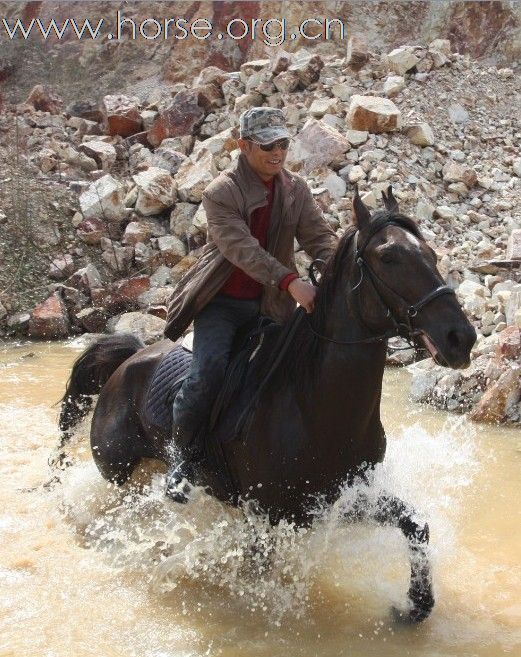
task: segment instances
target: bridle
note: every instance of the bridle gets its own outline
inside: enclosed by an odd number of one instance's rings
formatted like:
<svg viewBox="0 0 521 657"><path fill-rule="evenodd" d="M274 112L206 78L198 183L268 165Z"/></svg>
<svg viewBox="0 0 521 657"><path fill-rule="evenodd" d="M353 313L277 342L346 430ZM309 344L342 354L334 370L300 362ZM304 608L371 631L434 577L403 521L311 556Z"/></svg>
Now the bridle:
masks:
<svg viewBox="0 0 521 657"><path fill-rule="evenodd" d="M388 226L394 225L406 230L408 229L400 223L391 219L373 224L372 229L362 245L358 245L360 233L358 229L354 235L355 243L354 260L360 271L360 278L358 282L349 292L353 293L359 291L365 275L372 284L374 290L381 303L387 310L387 316L391 321L393 325L392 329L380 335L363 338L356 340L337 340L318 333L312 326L309 315L307 315L310 328L314 335L323 340L342 345L383 342L392 337L402 337L414 347L414 339L423 332L413 326L414 318L430 303L441 296L448 294L455 295L455 291L447 285L441 285L428 293L416 303L411 304L401 295L393 289L378 276L364 258L364 253L370 241L379 231ZM383 297L380 289L383 288L399 299L401 305L406 307L403 319L397 318ZM324 262L316 258L309 267L309 275L313 285L318 285L314 272L317 262Z"/></svg>

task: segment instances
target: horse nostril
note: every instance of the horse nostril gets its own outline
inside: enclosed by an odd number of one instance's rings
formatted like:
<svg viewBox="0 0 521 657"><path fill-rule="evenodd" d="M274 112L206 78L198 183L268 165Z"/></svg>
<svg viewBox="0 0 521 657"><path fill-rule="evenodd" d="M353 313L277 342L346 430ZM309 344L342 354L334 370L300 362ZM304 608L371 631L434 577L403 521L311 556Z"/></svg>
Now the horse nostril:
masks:
<svg viewBox="0 0 521 657"><path fill-rule="evenodd" d="M459 348L461 345L461 341L460 336L456 330L451 330L448 334L447 339L448 342L451 348Z"/></svg>

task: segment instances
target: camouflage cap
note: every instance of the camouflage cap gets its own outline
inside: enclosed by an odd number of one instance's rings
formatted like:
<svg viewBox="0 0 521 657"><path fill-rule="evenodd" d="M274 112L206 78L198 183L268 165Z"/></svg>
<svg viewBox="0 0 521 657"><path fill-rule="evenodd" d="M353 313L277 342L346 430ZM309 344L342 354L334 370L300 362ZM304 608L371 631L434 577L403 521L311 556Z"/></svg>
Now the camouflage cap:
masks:
<svg viewBox="0 0 521 657"><path fill-rule="evenodd" d="M240 137L244 139L249 138L259 143L264 145L283 138L290 138L290 134L287 129L284 115L281 109L266 107L253 107L243 112L240 117Z"/></svg>

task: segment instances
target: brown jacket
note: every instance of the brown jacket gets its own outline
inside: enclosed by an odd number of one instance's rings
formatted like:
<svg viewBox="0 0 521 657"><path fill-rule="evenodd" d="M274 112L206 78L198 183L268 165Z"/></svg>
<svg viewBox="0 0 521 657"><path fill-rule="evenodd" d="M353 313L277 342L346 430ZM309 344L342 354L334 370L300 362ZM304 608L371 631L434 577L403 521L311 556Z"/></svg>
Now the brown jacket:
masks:
<svg viewBox="0 0 521 657"><path fill-rule="evenodd" d="M273 206L268 234L267 250L263 249L252 235L249 228L252 211L267 204L267 189L257 174L252 170L242 153L232 167L219 175L204 191L202 200L208 222L208 242L204 247L200 259L190 268L177 285L169 302L165 336L173 340L178 339L193 319L220 289L236 266L264 286L261 302L261 313L279 321L287 321L297 305L289 293L279 289L279 283L288 274L296 271L294 256L294 238L310 256L327 260L337 247L337 236L323 217L304 179L284 169L276 176Z"/></svg>

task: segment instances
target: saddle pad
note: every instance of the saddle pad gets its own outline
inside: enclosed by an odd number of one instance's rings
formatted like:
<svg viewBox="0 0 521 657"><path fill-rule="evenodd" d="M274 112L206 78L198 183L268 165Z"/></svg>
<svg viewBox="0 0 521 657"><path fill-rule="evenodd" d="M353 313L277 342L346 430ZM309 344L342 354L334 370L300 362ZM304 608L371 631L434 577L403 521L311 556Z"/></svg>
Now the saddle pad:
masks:
<svg viewBox="0 0 521 657"><path fill-rule="evenodd" d="M172 404L182 382L187 376L192 359L192 354L181 346L176 346L162 359L154 374L148 391L145 411L148 424L158 428L169 435L172 430Z"/></svg>

